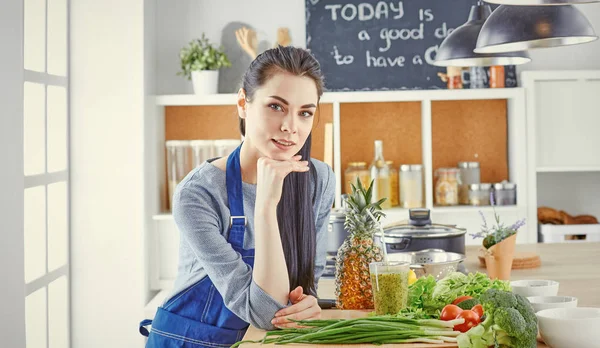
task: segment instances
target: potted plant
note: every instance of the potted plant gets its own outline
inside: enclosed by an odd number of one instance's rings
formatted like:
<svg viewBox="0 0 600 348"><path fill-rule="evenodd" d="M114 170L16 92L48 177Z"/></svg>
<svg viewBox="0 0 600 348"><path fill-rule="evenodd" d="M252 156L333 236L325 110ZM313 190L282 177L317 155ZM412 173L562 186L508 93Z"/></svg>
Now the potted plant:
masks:
<svg viewBox="0 0 600 348"><path fill-rule="evenodd" d="M195 94L217 94L218 76L220 67L229 67L232 65L223 51L222 47L216 48L211 44L203 33L202 38L193 40L185 47L180 50L181 71L176 74L184 76L189 80L192 80Z"/></svg>
<svg viewBox="0 0 600 348"><path fill-rule="evenodd" d="M499 217L495 210L494 205L495 205L493 191L490 196L491 204L493 209L495 221L495 225L488 226L484 215L480 210L480 214L483 220L482 231L471 235L475 238L483 238L482 247L482 251L484 255L487 272L489 277L493 279L509 280L511 272L516 242L516 236L518 229L525 224L525 219L520 220L512 225L508 226L501 222Z"/></svg>

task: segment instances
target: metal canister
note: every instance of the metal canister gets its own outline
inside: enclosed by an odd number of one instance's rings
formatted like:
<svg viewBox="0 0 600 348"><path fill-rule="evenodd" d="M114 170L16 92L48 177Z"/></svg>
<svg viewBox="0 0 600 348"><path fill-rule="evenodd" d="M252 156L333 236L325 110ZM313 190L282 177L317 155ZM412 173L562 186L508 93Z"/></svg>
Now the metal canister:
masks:
<svg viewBox="0 0 600 348"><path fill-rule="evenodd" d="M497 205L516 205L516 184L504 181L503 182L494 184L493 187L494 187L495 203Z"/></svg>

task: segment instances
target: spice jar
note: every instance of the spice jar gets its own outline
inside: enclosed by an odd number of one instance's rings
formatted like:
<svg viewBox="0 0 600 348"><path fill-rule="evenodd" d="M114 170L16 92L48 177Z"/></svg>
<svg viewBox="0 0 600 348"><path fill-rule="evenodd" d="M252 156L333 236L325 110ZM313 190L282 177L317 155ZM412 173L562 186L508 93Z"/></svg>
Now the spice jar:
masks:
<svg viewBox="0 0 600 348"><path fill-rule="evenodd" d="M344 174L345 178L345 192L349 194L352 192L352 187L351 185L356 183L356 178L358 177L364 187L368 187L370 180L370 175L369 171L366 166L366 162L349 162L346 170Z"/></svg>
<svg viewBox="0 0 600 348"><path fill-rule="evenodd" d="M448 206L458 204L458 195L459 185L461 184L460 177L460 173L458 168L440 168L434 173L437 179L435 187L435 192L436 204Z"/></svg>
<svg viewBox="0 0 600 348"><path fill-rule="evenodd" d="M494 184L495 204L498 205L516 205L516 184L504 181L503 182Z"/></svg>
<svg viewBox="0 0 600 348"><path fill-rule="evenodd" d="M492 185L488 183L481 183L479 186L479 197L480 205L485 206L490 205L490 196Z"/></svg>
<svg viewBox="0 0 600 348"><path fill-rule="evenodd" d="M463 162L458 162L458 166L460 173L461 184L459 188L459 203L462 204L471 204L470 201L469 191L470 189L469 185L474 184L480 184L480 162L475 162L461 161Z"/></svg>
<svg viewBox="0 0 600 348"><path fill-rule="evenodd" d="M405 164L400 166L400 203L403 208L418 208L423 207L423 180L422 165L418 164Z"/></svg>
<svg viewBox="0 0 600 348"><path fill-rule="evenodd" d="M468 184L467 199L467 204L475 206L479 206L481 204L480 200L480 196L479 189L480 185L478 184L470 184L469 186Z"/></svg>
<svg viewBox="0 0 600 348"><path fill-rule="evenodd" d="M489 84L490 88L504 88L505 86L505 73L504 66L491 66L489 69L489 73L490 77L489 80Z"/></svg>
<svg viewBox="0 0 600 348"><path fill-rule="evenodd" d="M398 206L399 204L399 174L397 169L393 165L393 161L386 161L386 164L389 166L390 170L390 201L392 206Z"/></svg>

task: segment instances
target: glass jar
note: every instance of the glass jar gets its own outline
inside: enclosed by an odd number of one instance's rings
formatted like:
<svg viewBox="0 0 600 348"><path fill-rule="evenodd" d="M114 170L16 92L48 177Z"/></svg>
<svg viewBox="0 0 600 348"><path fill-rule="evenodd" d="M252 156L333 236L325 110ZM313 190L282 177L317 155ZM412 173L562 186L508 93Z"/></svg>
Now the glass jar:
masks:
<svg viewBox="0 0 600 348"><path fill-rule="evenodd" d="M485 206L491 205L490 204L490 196L492 185L488 183L480 183L479 186L480 205Z"/></svg>
<svg viewBox="0 0 600 348"><path fill-rule="evenodd" d="M467 199L467 204L474 206L478 206L481 205L480 199L481 197L479 190L480 186L479 184L470 184L469 186L468 184Z"/></svg>
<svg viewBox="0 0 600 348"><path fill-rule="evenodd" d="M391 205L394 206L398 206L399 204L399 176L398 169L396 169L393 165L393 161L386 161L386 164L389 166L390 170L390 197Z"/></svg>
<svg viewBox="0 0 600 348"><path fill-rule="evenodd" d="M191 162L192 164L190 142L181 140L170 140L165 142L167 153L167 177L168 183L167 187L168 195L168 205L170 210L172 202L172 197L175 191L176 187L181 181L192 169Z"/></svg>
<svg viewBox="0 0 600 348"><path fill-rule="evenodd" d="M370 167L370 176L373 181L372 200L372 204L384 198L388 198L381 203L381 208L386 209L391 208L391 189L389 165L387 165L383 155L383 142L380 140L375 140L374 144L375 146L375 155Z"/></svg>
<svg viewBox="0 0 600 348"><path fill-rule="evenodd" d="M424 206L423 201L423 178L422 165L418 164L405 164L400 166L400 191L399 189L400 197L400 203L403 208L419 208Z"/></svg>
<svg viewBox="0 0 600 348"><path fill-rule="evenodd" d="M459 185L461 184L459 168L439 168L435 173L436 179L435 191L436 205L449 206L458 204L458 195Z"/></svg>
<svg viewBox="0 0 600 348"><path fill-rule="evenodd" d="M480 162L470 162L464 161L462 162L458 162L458 166L460 173L461 184L459 188L459 204L468 204L472 205L470 202L469 192L470 188L469 185L474 184L480 184Z"/></svg>
<svg viewBox="0 0 600 348"><path fill-rule="evenodd" d="M213 154L213 140L190 140L190 145L192 153L192 167L194 168L198 166L207 160L212 158Z"/></svg>
<svg viewBox="0 0 600 348"><path fill-rule="evenodd" d="M352 193L352 184L356 184L356 178L360 178L361 183L364 187L368 187L370 183L370 173L366 166L366 162L349 162L346 171L344 172L345 188L345 193L350 194Z"/></svg>
<svg viewBox="0 0 600 348"><path fill-rule="evenodd" d="M214 140L213 144L214 148L213 149L213 153L214 157L226 157L232 152L241 144L241 140L235 139L221 139L217 140Z"/></svg>
<svg viewBox="0 0 600 348"><path fill-rule="evenodd" d="M494 184L494 188L495 200L496 205L516 205L516 184L504 181L503 182Z"/></svg>

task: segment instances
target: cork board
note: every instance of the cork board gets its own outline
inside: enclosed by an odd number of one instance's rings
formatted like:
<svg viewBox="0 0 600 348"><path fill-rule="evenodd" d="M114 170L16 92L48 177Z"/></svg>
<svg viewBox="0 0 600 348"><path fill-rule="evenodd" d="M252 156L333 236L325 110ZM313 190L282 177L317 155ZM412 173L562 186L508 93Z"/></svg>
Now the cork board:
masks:
<svg viewBox="0 0 600 348"><path fill-rule="evenodd" d="M239 139L240 135L238 123L238 117L235 105L226 105L224 106L171 106L165 107L165 140L204 140L227 139Z"/></svg>
<svg viewBox="0 0 600 348"><path fill-rule="evenodd" d="M165 108L165 140L191 140L200 139L204 140L225 139L239 139L240 135L238 121L237 108L233 105L226 105L224 106L169 106ZM321 104L316 114L313 127L312 146L311 154L313 158L323 160L324 150L324 141L325 123L333 123L333 109L332 104Z"/></svg>
<svg viewBox="0 0 600 348"><path fill-rule="evenodd" d="M364 161L369 166L374 156L374 140L383 140L383 157L394 162L393 166L397 168L402 164L422 164L421 108L421 102L378 102L376 103L344 103L340 105L341 131L341 159L342 171L346 170L349 162Z"/></svg>
<svg viewBox="0 0 600 348"><path fill-rule="evenodd" d="M508 179L507 108L507 100L466 100L462 101L432 101L432 156L434 173L437 168L444 167L456 167L459 161L475 161L480 162L481 182L493 183Z"/></svg>

